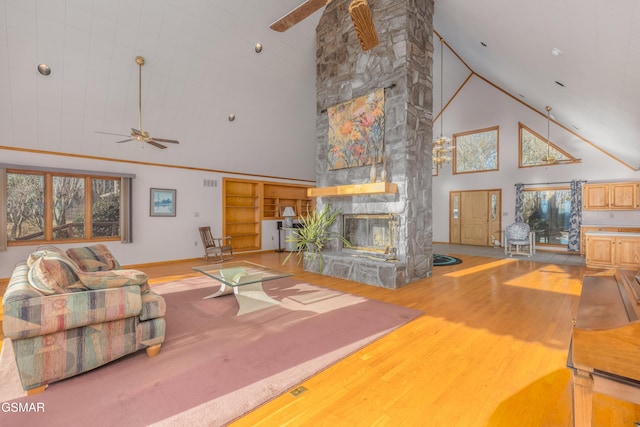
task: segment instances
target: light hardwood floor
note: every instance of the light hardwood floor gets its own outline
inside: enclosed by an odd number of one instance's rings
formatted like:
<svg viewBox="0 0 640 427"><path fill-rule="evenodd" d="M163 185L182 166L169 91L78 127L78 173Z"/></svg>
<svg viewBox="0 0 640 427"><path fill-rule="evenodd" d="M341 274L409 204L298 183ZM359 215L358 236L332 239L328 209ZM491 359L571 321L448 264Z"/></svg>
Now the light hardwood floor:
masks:
<svg viewBox="0 0 640 427"><path fill-rule="evenodd" d="M418 281L398 290L389 290L303 271L294 258L281 265L286 254L269 252L235 257L290 271L298 278L319 285L421 310L424 315L323 371L302 384L308 390L296 397L286 393L236 421L232 426L510 426L571 426L570 371L565 367L573 319L576 313L582 278L586 270L583 266L539 263L518 259L499 259L460 254L463 264L434 268L432 277ZM596 394L594 413L597 426L632 426L640 417L640 407ZM152 284L198 275L190 268L205 263L201 259L139 267L150 275Z"/></svg>

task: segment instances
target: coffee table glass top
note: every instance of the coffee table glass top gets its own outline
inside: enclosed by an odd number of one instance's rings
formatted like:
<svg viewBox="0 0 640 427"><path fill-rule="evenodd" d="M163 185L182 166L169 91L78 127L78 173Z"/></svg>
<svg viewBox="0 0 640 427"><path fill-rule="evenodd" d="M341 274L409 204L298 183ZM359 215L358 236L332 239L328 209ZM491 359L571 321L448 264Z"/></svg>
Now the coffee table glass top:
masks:
<svg viewBox="0 0 640 427"><path fill-rule="evenodd" d="M238 262L229 262L193 267L193 270L197 271L217 280L229 286L234 287L272 280L289 277L293 274L274 269L269 267L245 261Z"/></svg>

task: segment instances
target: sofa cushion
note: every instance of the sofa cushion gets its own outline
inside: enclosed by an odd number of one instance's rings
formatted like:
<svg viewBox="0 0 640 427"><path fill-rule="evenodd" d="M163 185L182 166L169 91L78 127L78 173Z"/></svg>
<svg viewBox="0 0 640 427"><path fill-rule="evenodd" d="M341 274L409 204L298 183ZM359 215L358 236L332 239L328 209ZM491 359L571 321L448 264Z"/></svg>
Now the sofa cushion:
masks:
<svg viewBox="0 0 640 427"><path fill-rule="evenodd" d="M81 282L77 273L77 266L65 256L55 253L48 253L35 261L29 270L28 275L28 279L31 286L46 295L59 294L86 290L87 288Z"/></svg>
<svg viewBox="0 0 640 427"><path fill-rule="evenodd" d="M55 246L49 245L44 245L39 247L29 255L26 261L28 266L31 267L35 262L38 259L49 254L57 254L61 256L66 258L69 262L74 264L76 267L76 269L79 268L75 262L70 258L67 255L63 250Z"/></svg>
<svg viewBox="0 0 640 427"><path fill-rule="evenodd" d="M124 318L133 317L137 318L141 311L142 305L139 286L125 286L120 288L43 296L20 300L16 300L4 305L3 331L5 336L14 340L37 336L92 325L97 330L107 327L108 322ZM13 292L10 288L6 292Z"/></svg>
<svg viewBox="0 0 640 427"><path fill-rule="evenodd" d="M98 271L116 270L121 268L120 264L106 246L102 244L98 244L92 246L68 249L66 253L79 267L83 271L89 272Z"/></svg>
<svg viewBox="0 0 640 427"><path fill-rule="evenodd" d="M94 290L114 288L130 285L136 285L141 286L146 284L148 280L147 274L137 270L112 270L108 271L84 272L78 272L79 280L88 288Z"/></svg>

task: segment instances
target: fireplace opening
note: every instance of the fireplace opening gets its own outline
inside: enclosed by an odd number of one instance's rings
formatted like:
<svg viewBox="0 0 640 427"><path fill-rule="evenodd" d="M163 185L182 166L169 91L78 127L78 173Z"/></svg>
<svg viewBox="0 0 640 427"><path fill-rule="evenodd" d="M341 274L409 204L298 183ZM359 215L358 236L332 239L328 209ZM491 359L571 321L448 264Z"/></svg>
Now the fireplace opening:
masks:
<svg viewBox="0 0 640 427"><path fill-rule="evenodd" d="M390 249L395 247L395 232L394 228L397 223L394 214L345 214L343 217L343 236L351 245L352 250L381 253L389 253Z"/></svg>

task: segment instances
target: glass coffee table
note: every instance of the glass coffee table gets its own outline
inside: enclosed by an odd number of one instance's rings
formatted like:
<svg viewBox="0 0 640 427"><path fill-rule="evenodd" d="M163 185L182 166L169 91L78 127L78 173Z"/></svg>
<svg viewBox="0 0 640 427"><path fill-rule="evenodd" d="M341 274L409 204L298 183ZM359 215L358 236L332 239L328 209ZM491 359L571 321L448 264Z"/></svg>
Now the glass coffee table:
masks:
<svg viewBox="0 0 640 427"><path fill-rule="evenodd" d="M234 294L239 305L238 315L246 314L272 306L280 304L280 302L273 299L265 293L262 284L263 282L292 276L292 274L257 264L246 261L239 262L229 262L222 264L214 264L196 267L192 269L221 282L220 290L202 299L214 298L225 295Z"/></svg>

